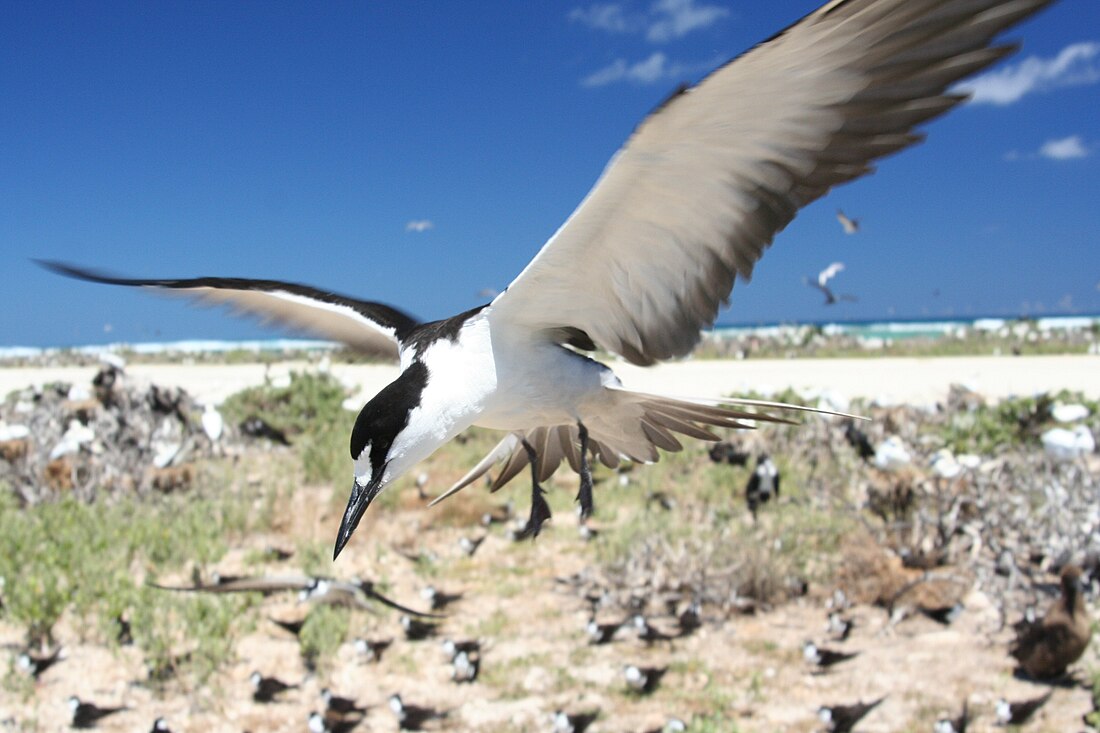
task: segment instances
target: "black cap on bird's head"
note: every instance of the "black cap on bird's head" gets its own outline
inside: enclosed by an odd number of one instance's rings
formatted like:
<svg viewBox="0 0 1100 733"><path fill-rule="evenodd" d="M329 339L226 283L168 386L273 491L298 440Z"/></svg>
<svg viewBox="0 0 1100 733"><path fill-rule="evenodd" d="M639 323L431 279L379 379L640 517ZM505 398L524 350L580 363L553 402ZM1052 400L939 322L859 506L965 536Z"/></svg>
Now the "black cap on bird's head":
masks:
<svg viewBox="0 0 1100 733"><path fill-rule="evenodd" d="M333 555L334 561L350 539L370 504L388 483L406 470L409 466L396 467L391 465L391 451L400 433L408 426L410 413L420 405L421 395L428 381L428 370L421 362L415 361L392 382L384 388L363 407L356 420L350 439L350 454L355 463L355 475L348 502L338 532Z"/></svg>

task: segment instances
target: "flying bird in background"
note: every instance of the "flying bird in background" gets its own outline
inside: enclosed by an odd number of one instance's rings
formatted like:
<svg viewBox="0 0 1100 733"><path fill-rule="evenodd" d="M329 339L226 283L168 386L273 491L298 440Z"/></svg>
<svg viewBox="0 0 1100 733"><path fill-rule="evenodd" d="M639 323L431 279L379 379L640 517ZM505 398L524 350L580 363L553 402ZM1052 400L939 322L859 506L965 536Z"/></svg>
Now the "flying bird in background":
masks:
<svg viewBox="0 0 1100 733"><path fill-rule="evenodd" d="M838 209L836 214L838 222L840 223L846 235L851 235L856 234L860 228L860 220L851 218L844 214L842 210Z"/></svg>
<svg viewBox="0 0 1100 733"><path fill-rule="evenodd" d="M434 226L433 222L429 220L412 220L406 223L405 230L408 232L412 232L421 233L432 229Z"/></svg>
<svg viewBox="0 0 1100 733"><path fill-rule="evenodd" d="M856 302L858 299L854 296L849 294L837 295L829 288L828 282L845 269L845 265L840 262L834 262L821 271L815 281L808 278L803 278L804 284L817 289L823 293L825 297L824 306L833 305L841 301Z"/></svg>
<svg viewBox="0 0 1100 733"><path fill-rule="evenodd" d="M524 536L534 536L551 514L540 485L565 460L580 476L578 500L585 518L593 509L590 458L613 468L623 459L646 463L683 446L677 435L717 441L713 428L746 428L745 420L783 420L758 409L791 406L723 399L685 399L627 390L609 367L588 355L600 349L640 366L689 354L728 300L736 279L747 281L772 240L802 208L840 184L870 173L878 159L913 145L924 137L915 128L961 103L967 96L950 91L955 83L1012 53L1013 45L992 45L997 34L1049 4L1052 0L833 0L716 70L692 87L678 90L637 127L576 210L513 282L489 303L447 319L424 323L391 306L289 282L237 278L151 279L118 277L57 263L42 263L56 272L81 279L192 296L333 339L364 352L398 357L402 373L362 407L349 440L354 477L333 553L339 555L377 494L472 424L506 432L502 441L441 499L505 463L491 486L494 490L531 466L531 510Z"/></svg>

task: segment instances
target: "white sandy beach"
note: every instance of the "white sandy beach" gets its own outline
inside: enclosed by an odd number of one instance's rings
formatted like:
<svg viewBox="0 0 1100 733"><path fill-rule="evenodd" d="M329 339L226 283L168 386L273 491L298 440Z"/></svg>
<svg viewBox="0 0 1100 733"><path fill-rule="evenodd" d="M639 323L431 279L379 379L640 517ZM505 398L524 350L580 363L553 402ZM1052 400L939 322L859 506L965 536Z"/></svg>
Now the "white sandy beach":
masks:
<svg viewBox="0 0 1100 733"><path fill-rule="evenodd" d="M751 390L768 394L790 387L808 396L831 390L845 398L868 397L887 403L931 404L943 398L952 384L961 383L993 399L1065 389L1080 391L1090 397L1100 397L1100 356L982 357L748 360L741 361L707 360L677 362L644 369L620 362L612 366L627 387L640 390L699 397L741 394ZM262 384L266 375L273 377L295 370L317 369L307 362L286 362L267 367L261 364L209 365L133 365L127 369L131 376L161 385L182 387L200 402L219 403L229 395L247 387ZM63 367L55 368L0 368L0 396L29 385L60 381L88 383L96 371L96 367ZM334 364L330 371L350 386L357 386L367 399L395 377L396 366Z"/></svg>

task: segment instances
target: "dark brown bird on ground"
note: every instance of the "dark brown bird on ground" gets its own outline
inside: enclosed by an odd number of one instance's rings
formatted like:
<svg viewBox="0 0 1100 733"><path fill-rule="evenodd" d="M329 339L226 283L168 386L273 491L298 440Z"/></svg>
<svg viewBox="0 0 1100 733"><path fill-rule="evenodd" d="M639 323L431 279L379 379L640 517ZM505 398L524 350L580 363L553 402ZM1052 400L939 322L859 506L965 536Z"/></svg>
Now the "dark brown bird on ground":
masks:
<svg viewBox="0 0 1100 733"><path fill-rule="evenodd" d="M1082 656L1091 638L1091 626L1085 606L1081 570L1077 566L1067 565L1061 573L1061 596L1050 608L1042 619L1032 624L1025 624L1009 652L1018 662L1021 670L1033 678L1046 679L1061 677L1070 665Z"/></svg>

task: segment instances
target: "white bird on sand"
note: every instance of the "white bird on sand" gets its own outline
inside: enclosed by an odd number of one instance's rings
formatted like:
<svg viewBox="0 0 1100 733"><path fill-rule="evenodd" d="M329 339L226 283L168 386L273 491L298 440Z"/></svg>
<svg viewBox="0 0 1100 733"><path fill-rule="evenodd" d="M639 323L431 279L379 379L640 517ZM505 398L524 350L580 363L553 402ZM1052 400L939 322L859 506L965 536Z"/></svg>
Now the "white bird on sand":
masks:
<svg viewBox="0 0 1100 733"><path fill-rule="evenodd" d="M833 0L670 98L637 127L581 204L507 289L488 304L443 320L423 324L393 307L287 282L216 277L189 279L127 279L53 263L43 263L56 272L88 280L187 294L312 331L366 352L400 357L401 374L367 403L358 416L350 440L355 476L333 554L340 553L376 495L471 424L507 432L505 439L441 499L486 474L496 461L506 461L494 488L532 465L532 509L527 528L532 536L550 515L540 484L565 460L581 475L579 499L584 514L592 513L590 454L612 468L624 457L637 462L656 461L659 449L680 450L675 434L717 440L711 429L744 427L744 419L779 419L724 405L777 406L751 401L684 399L627 390L609 368L583 353L602 349L641 366L689 354L728 299L736 278L747 280L765 249L801 208L838 185L869 173L877 160L922 140L916 127L960 104L966 96L952 92L953 84L1011 53L1013 46L992 46L995 35L1049 4L1050 0ZM385 272L386 257L380 252L368 263L371 272Z"/></svg>

